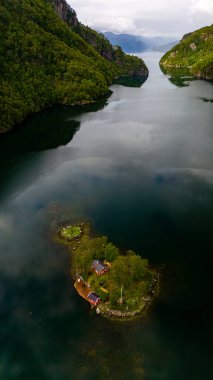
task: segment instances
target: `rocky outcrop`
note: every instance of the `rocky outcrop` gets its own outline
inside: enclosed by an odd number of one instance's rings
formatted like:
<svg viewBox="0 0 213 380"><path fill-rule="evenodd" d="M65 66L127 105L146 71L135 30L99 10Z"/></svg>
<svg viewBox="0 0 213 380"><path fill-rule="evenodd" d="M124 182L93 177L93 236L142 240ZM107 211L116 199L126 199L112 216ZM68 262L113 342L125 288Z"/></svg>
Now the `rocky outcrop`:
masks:
<svg viewBox="0 0 213 380"><path fill-rule="evenodd" d="M195 43L193 41L190 45L191 50L194 51L198 48L197 47Z"/></svg>
<svg viewBox="0 0 213 380"><path fill-rule="evenodd" d="M105 36L86 26L79 22L75 10L71 8L69 4L67 4L66 0L52 0L56 11L62 20L66 22L72 29L74 31L78 34L88 43L104 58L109 61L114 62L114 54L112 46Z"/></svg>
<svg viewBox="0 0 213 380"><path fill-rule="evenodd" d="M171 57L175 57L177 53L178 52L174 51L170 54Z"/></svg>
<svg viewBox="0 0 213 380"><path fill-rule="evenodd" d="M102 304L99 305L96 309L96 313L106 318L113 319L127 320L135 318L135 317L145 315L145 313L149 308L152 301L152 299L150 296L141 300L141 306L137 309L133 311L123 311L112 309L106 305Z"/></svg>
<svg viewBox="0 0 213 380"><path fill-rule="evenodd" d="M192 32L190 32L184 35L183 36L181 40L182 41L183 41L192 35Z"/></svg>
<svg viewBox="0 0 213 380"><path fill-rule="evenodd" d="M137 317L146 317L148 314L149 310L159 295L160 287L160 278L158 274L158 277L154 279L151 288L150 294L146 296L141 298L140 303L140 304L137 308L137 309L131 311L127 310L120 310L112 309L109 304L108 302L103 303L103 302L100 303L96 309L97 314L109 319L124 320L129 320L133 319Z"/></svg>
<svg viewBox="0 0 213 380"><path fill-rule="evenodd" d="M76 27L77 26L79 22L78 21L77 15L74 9L72 9L70 5L64 0L53 0L53 1L56 11L62 20L72 27Z"/></svg>
<svg viewBox="0 0 213 380"><path fill-rule="evenodd" d="M114 50L112 46L105 36L88 27L89 26L85 26L82 24L80 22L74 30L77 33L88 43L104 58L109 61L113 62L115 59Z"/></svg>

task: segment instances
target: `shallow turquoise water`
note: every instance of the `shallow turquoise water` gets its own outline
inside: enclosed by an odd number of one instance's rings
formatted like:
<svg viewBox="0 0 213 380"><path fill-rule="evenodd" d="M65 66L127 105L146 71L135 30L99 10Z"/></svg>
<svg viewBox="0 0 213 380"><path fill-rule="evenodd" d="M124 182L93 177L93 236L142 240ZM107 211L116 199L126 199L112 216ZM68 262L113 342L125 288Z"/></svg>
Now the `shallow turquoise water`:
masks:
<svg viewBox="0 0 213 380"><path fill-rule="evenodd" d="M156 53L144 53L144 57L150 69L150 76L141 88L129 88L113 84L111 97L97 105L90 106L85 109L57 107L43 112L29 119L23 127L0 139L0 324L0 379L7 380L81 380L100 379L197 380L210 379L212 375L212 265L213 207L213 154L212 103L203 101L202 98L212 98L212 84L204 81L193 81L182 87L177 87L160 70L158 66L160 55ZM69 258L67 250L52 243L52 234L60 224L77 219L90 220L97 232L108 235L110 239L124 249L132 249L160 267L162 272L161 296L148 320L122 324L107 321L91 313L87 304L75 294L69 274Z"/></svg>

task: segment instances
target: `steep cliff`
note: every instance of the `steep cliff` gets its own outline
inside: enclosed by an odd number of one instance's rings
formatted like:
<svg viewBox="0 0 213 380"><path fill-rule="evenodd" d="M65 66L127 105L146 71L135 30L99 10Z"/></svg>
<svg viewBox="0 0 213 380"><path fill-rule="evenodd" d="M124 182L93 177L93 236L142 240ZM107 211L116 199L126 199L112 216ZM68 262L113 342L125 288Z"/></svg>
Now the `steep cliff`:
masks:
<svg viewBox="0 0 213 380"><path fill-rule="evenodd" d="M37 112L46 107L56 104L82 104L94 101L106 93L109 85L116 76L133 74L139 72L143 75L147 75L147 70L142 60L132 57L125 56L122 51L123 61L116 61L116 53L112 58L104 56L105 46L101 54L89 44L75 30L80 25L75 12L64 0L1 0L0 7L0 132L6 132L16 124L21 122L29 114Z"/></svg>
<svg viewBox="0 0 213 380"><path fill-rule="evenodd" d="M53 4L55 7L55 9L58 14L62 20L66 22L69 26L74 27L76 27L79 23L75 10L71 8L69 4L64 0L49 0L49 2Z"/></svg>
<svg viewBox="0 0 213 380"><path fill-rule="evenodd" d="M161 67L168 73L175 69L178 70L186 70L190 73L195 77L204 79L213 80L213 48L212 50L213 42L213 25L205 27L188 34L183 37L179 44L175 46L168 52L163 56L160 62Z"/></svg>
<svg viewBox="0 0 213 380"><path fill-rule="evenodd" d="M76 33L79 35L90 45L105 59L111 62L113 62L119 67L120 75L126 75L130 76L135 75L148 76L148 70L144 63L136 57L125 54L122 49L118 46L113 46L105 36L86 26L79 22L77 18L76 12L67 4L65 0L52 0L56 10L62 20L66 22L72 29Z"/></svg>

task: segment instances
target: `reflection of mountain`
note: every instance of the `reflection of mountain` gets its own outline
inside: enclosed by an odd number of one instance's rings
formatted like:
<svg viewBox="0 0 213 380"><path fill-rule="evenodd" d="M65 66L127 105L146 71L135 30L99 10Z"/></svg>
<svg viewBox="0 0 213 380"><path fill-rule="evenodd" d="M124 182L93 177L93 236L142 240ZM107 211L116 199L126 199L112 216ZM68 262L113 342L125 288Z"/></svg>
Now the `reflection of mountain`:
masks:
<svg viewBox="0 0 213 380"><path fill-rule="evenodd" d="M16 129L9 134L2 136L0 143L0 153L1 161L5 160L5 156L10 156L17 157L23 156L28 153L50 149L62 145L66 145L73 137L79 127L80 123L74 120L67 121L65 115L69 113L62 109L55 108L50 111L45 111L24 123L23 127Z"/></svg>
<svg viewBox="0 0 213 380"><path fill-rule="evenodd" d="M175 76L170 77L169 80L170 82L178 87L185 87L189 86L189 82L193 80L194 80L194 78L189 76L173 75Z"/></svg>
<svg viewBox="0 0 213 380"><path fill-rule="evenodd" d="M185 69L179 70L173 68L171 68L169 72L162 66L161 67L162 72L166 75L169 75L168 80L173 84L178 87L185 87L189 86L189 82L195 80L195 78L191 75L189 70L183 70Z"/></svg>
<svg viewBox="0 0 213 380"><path fill-rule="evenodd" d="M117 34L110 32L105 32L104 34L109 41L110 41L112 45L118 45L127 53L137 53L145 50L164 45L171 42L171 38L158 36L154 37L149 37L137 36L126 34Z"/></svg>
<svg viewBox="0 0 213 380"><path fill-rule="evenodd" d="M80 125L79 121L73 120L75 116L85 112L94 112L103 108L107 103L107 97L103 97L100 101L83 106L68 107L64 106L60 106L41 112L30 118L20 127L17 128L6 135L1 135L0 146L0 157L10 151L9 155L16 153L19 155L23 155L30 152L36 151L40 151L55 148L59 146L68 144L78 129Z"/></svg>
<svg viewBox="0 0 213 380"><path fill-rule="evenodd" d="M146 81L147 77L137 76L123 76L125 77L120 77L115 80L114 81L113 83L122 85L126 87L133 87L137 88L142 86L142 84Z"/></svg>
<svg viewBox="0 0 213 380"><path fill-rule="evenodd" d="M59 106L39 113L30 118L20 127L13 130L9 133L1 136L0 145L0 160L1 164L0 177L0 183L4 182L6 178L11 179L14 177L14 168L18 167L26 158L38 152L59 147L68 144L80 127L80 122L74 119L76 116L84 112L94 112L103 108L106 104L106 96L99 101L83 107L81 106L71 107Z"/></svg>
<svg viewBox="0 0 213 380"><path fill-rule="evenodd" d="M1 164L0 177L0 193L8 193L8 185L13 186L14 180L27 166L30 167L30 163L36 160L39 154L39 152L44 150L54 148L60 145L66 145L71 140L78 129L79 129L80 123L73 120L67 122L65 118L61 118L63 113L65 117L66 112L59 112L57 115L57 108L53 110L43 112L35 116L32 120L28 120L22 128L18 128L14 130L7 135L2 135L0 143L0 160ZM33 175L37 172L35 164L34 169L31 175Z"/></svg>

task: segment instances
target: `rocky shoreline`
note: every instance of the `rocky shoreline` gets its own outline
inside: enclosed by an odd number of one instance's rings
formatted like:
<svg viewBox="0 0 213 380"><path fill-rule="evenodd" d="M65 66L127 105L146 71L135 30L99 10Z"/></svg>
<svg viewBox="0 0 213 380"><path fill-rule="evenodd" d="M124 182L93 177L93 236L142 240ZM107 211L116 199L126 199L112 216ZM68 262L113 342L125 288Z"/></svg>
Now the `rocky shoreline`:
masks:
<svg viewBox="0 0 213 380"><path fill-rule="evenodd" d="M154 280L151 295L145 296L147 297L142 297L141 301L141 305L135 310L130 311L128 310L124 311L124 310L111 309L107 303L103 303L99 304L96 308L96 314L100 315L105 318L115 320L125 321L137 318L145 317L150 308L159 294L159 278Z"/></svg>

